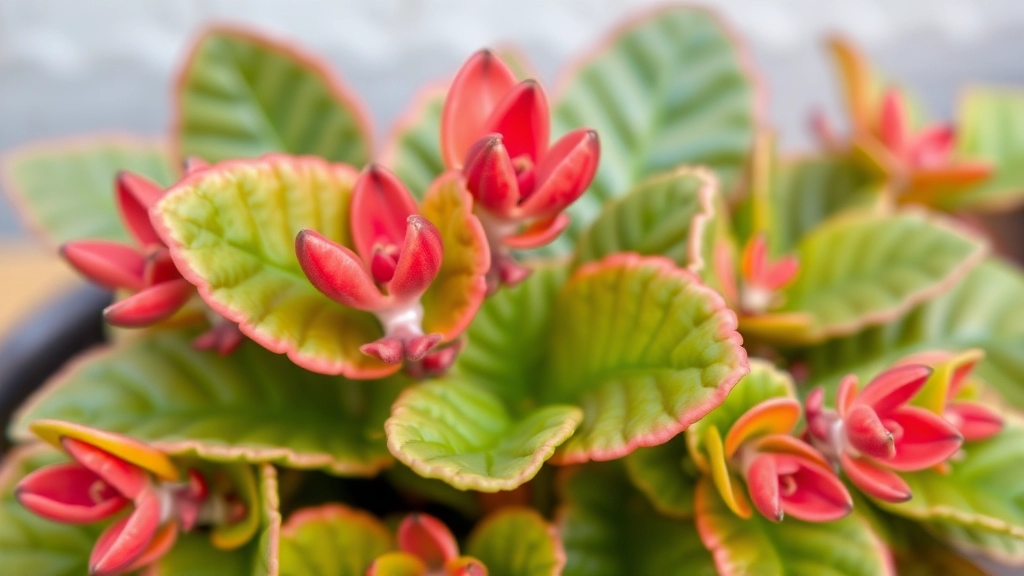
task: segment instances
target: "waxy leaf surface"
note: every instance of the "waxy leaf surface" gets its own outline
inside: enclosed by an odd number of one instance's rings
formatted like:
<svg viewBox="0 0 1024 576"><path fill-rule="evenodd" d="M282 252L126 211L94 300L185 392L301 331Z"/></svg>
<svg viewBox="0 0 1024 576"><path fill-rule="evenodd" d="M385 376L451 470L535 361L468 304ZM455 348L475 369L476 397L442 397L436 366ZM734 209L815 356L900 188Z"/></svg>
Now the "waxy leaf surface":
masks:
<svg viewBox="0 0 1024 576"><path fill-rule="evenodd" d="M177 81L175 136L180 158L197 156L211 162L253 157L272 152L315 155L330 161L345 162L360 167L369 160L371 149L369 129L362 108L324 62L285 43L238 29L213 28L199 39Z"/></svg>
<svg viewBox="0 0 1024 576"><path fill-rule="evenodd" d="M191 455L214 461L272 462L296 468L318 469L341 475L371 476L390 463L381 428L391 403L402 384L399 380L355 382L308 372L248 341L229 358L192 349L192 333L153 332L113 347L85 355L31 398L17 417L12 432L17 439L29 439L28 425L35 420L50 417L131 436L172 454Z"/></svg>
<svg viewBox="0 0 1024 576"><path fill-rule="evenodd" d="M560 539L553 526L549 524L535 510L519 508L504 508L478 523L467 541L465 554L481 561L488 569L488 576L560 576L565 563L565 553Z"/></svg>
<svg viewBox="0 0 1024 576"><path fill-rule="evenodd" d="M710 166L720 177L724 191L733 191L753 143L757 101L755 84L749 73L745 55L725 26L707 11L685 7L674 7L656 11L620 30L571 71L554 109L556 135L584 126L597 130L601 139L601 163L596 177L588 192L569 209L574 221L570 236L595 218L603 201L626 193L632 186L648 176L683 164Z"/></svg>
<svg viewBox="0 0 1024 576"><path fill-rule="evenodd" d="M130 237L121 220L115 201L115 179L119 171L126 170L149 178L162 185L172 184L176 172L163 143L128 137L100 136L37 145L16 150L5 157L2 164L3 187L15 206L19 208L25 224L49 244L57 246L71 240L96 239L129 242Z"/></svg>
<svg viewBox="0 0 1024 576"><path fill-rule="evenodd" d="M393 538L385 526L377 519L368 513L337 504L326 504L318 507L302 509L292 514L281 529L280 576L364 576L368 567L379 556L394 549Z"/></svg>

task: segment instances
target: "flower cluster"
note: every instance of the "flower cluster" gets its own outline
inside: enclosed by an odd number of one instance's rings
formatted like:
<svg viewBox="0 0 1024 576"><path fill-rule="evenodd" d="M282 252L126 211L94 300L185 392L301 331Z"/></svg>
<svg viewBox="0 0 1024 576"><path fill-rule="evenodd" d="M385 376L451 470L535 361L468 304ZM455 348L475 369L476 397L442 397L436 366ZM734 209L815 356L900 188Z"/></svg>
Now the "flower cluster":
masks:
<svg viewBox="0 0 1024 576"><path fill-rule="evenodd" d="M386 553L375 560L367 571L367 576L387 576L395 574L453 576L488 576L488 570L479 560L466 556L460 556L458 544L454 536L445 524L436 518L426 514L410 514L403 519L397 528L397 540L399 551Z"/></svg>

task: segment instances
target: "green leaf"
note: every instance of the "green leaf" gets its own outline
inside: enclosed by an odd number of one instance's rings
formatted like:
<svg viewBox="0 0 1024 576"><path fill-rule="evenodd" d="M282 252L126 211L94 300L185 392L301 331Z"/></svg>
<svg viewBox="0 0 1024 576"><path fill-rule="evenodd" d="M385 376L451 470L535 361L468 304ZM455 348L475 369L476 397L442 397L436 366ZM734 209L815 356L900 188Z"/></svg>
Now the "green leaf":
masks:
<svg viewBox="0 0 1024 576"><path fill-rule="evenodd" d="M422 198L432 181L445 170L440 150L441 115L448 85L427 87L420 92L394 128L383 156L385 165L395 172L416 198Z"/></svg>
<svg viewBox="0 0 1024 576"><path fill-rule="evenodd" d="M487 567L489 576L560 576L565 563L565 553L560 539L553 526L549 525L536 511L530 509L504 508L484 520L475 527L468 540L466 554L479 560Z"/></svg>
<svg viewBox="0 0 1024 576"><path fill-rule="evenodd" d="M310 373L248 341L229 358L194 350L191 333L149 332L125 343L85 355L31 398L15 419L12 435L23 440L31 437L27 426L36 419L54 418L127 435L174 455L193 455L212 461L272 462L296 468L319 469L339 475L371 476L390 463L381 429L391 404L403 382L397 379L372 382L356 382Z"/></svg>
<svg viewBox="0 0 1024 576"><path fill-rule="evenodd" d="M633 485L645 495L652 506L662 515L684 519L692 518L694 510L694 491L698 473L689 457L685 437L678 436L663 444L648 448L641 448L630 454L624 460L627 473Z"/></svg>
<svg viewBox="0 0 1024 576"><path fill-rule="evenodd" d="M618 255L581 267L558 294L548 349L549 357L537 395L545 402L575 403L584 408L584 422L578 431L561 447L556 457L561 464L619 458L639 447L661 444L701 418L723 401L736 382L749 370L745 351L735 330L736 315L726 308L721 298L693 275L674 266L668 259Z"/></svg>
<svg viewBox="0 0 1024 576"><path fill-rule="evenodd" d="M369 565L379 556L393 549L392 536L383 524L370 514L338 504L326 504L318 507L304 509L294 513L282 527L280 547L280 576L364 576Z"/></svg>
<svg viewBox="0 0 1024 576"><path fill-rule="evenodd" d="M179 157L198 156L212 162L259 156L271 152L284 152L299 155L314 155L329 160L361 166L368 161L371 153L370 130L361 105L323 61L293 46L235 28L213 28L197 41L177 83L175 134Z"/></svg>
<svg viewBox="0 0 1024 576"><path fill-rule="evenodd" d="M570 208L576 232L596 218L604 201L627 192L632 186L648 176L685 164L710 166L719 176L723 190L733 191L754 141L756 114L756 90L742 48L736 45L733 33L708 11L684 7L672 7L655 12L621 30L586 57L570 75L554 109L556 134L581 126L596 129L601 139L601 164L590 191Z"/></svg>
<svg viewBox="0 0 1024 576"><path fill-rule="evenodd" d="M124 170L135 172L166 186L174 181L176 174L163 143L129 137L97 137L78 140L58 141L16 149L4 157L0 172L4 189L20 212L23 221L47 243L55 247L68 241L88 238L129 242L129 236L121 221L115 201L115 179L118 172Z"/></svg>
<svg viewBox="0 0 1024 576"><path fill-rule="evenodd" d="M394 403L391 418L385 423L390 451L400 460L422 476L441 479L461 490L471 489L486 492L514 489L534 476L556 447L574 432L582 417L581 409L568 405L547 405L522 414L511 413L500 397L481 385L454 376L411 387Z"/></svg>
<svg viewBox="0 0 1024 576"><path fill-rule="evenodd" d="M989 162L993 168L993 176L983 183L965 191L939 197L942 208L949 210L1007 210L1020 205L1024 200L1024 92L1007 88L975 87L967 90L960 99L957 123L957 155L964 158Z"/></svg>
<svg viewBox="0 0 1024 576"><path fill-rule="evenodd" d="M865 382L901 358L915 352L931 350L961 351L971 348L981 348L987 353L973 373L994 388L1014 406L1024 409L1024 319L1024 309L1018 305L1024 290L1024 276L1013 267L994 260L988 260L975 268L950 291L919 306L907 315L886 325L866 330L849 337L833 340L807 350L807 359L813 384L834 387L845 374L854 373Z"/></svg>
<svg viewBox="0 0 1024 576"><path fill-rule="evenodd" d="M1010 420L1000 434L986 440L967 443L963 446L964 457L951 462L951 471L947 474L926 470L901 474L913 493L911 500L900 504L878 503L890 512L921 521L935 522L953 543L975 548L982 553L986 534L1009 536L1016 541L1013 552L1015 564L1024 561L1024 488L1019 481L1019 470L1024 458L1024 424L1017 420ZM991 551L995 557L1003 557L1003 551L998 548Z"/></svg>
<svg viewBox="0 0 1024 576"><path fill-rule="evenodd" d="M7 454L0 470L0 565L5 573L13 575L50 576L78 576L88 573L88 560L93 547L105 527L104 523L81 525L61 524L44 519L28 511L14 497L13 490L18 481L29 473L48 464L66 460L59 452L40 445L18 448Z"/></svg>
<svg viewBox="0 0 1024 576"><path fill-rule="evenodd" d="M810 523L788 518L776 524L755 513L748 521L735 515L726 505L707 477L698 484L696 504L697 524L702 540L714 556L719 574L756 574L760 576L817 576L824 574L851 576L876 576L893 574L887 551L881 540L872 532L868 523L857 515L852 515L838 521L823 523Z"/></svg>
<svg viewBox="0 0 1024 576"><path fill-rule="evenodd" d="M987 247L983 240L923 212L905 211L888 216L866 213L851 214L830 220L803 238L797 251L800 267L796 281L783 291L785 303L779 312L806 314L813 320L807 332L793 334L796 340L811 343L830 337L854 333L866 327L890 322L915 306L949 289L984 257Z"/></svg>
<svg viewBox="0 0 1024 576"><path fill-rule="evenodd" d="M563 485L563 506L558 513L558 523L568 559L563 576L717 576L712 557L701 543L694 522L659 516L629 484L618 462L590 463L580 469L570 469Z"/></svg>
<svg viewBox="0 0 1024 576"><path fill-rule="evenodd" d="M704 267L706 230L715 211L714 202L717 190L717 183L712 174L703 169L683 167L669 172L651 177L636 185L623 197L609 201L594 222L579 235L576 245L575 260L576 264L599 260L614 253L627 252L668 257L681 267L696 272Z"/></svg>

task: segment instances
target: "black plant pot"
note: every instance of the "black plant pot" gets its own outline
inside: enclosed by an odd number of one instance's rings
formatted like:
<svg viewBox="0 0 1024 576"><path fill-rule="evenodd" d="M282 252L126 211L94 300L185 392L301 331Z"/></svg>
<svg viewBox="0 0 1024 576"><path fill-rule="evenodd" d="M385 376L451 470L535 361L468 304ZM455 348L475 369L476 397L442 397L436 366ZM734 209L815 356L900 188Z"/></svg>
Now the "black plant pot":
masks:
<svg viewBox="0 0 1024 576"><path fill-rule="evenodd" d="M45 308L30 317L14 330L0 348L0 431L0 458L10 448L10 440L7 434L14 413L29 396L70 359L85 350L105 340L101 310L111 302L111 294L107 291L87 285L75 289L48 303Z"/></svg>

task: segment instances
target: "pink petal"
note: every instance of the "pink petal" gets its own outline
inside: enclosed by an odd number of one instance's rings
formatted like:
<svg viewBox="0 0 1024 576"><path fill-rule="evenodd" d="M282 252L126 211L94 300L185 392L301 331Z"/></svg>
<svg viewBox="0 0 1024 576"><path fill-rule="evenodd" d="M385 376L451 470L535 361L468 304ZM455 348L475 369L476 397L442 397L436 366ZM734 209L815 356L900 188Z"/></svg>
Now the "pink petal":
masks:
<svg viewBox="0 0 1024 576"><path fill-rule="evenodd" d="M193 347L198 350L210 350L215 351L222 356L228 356L238 348L245 339L237 324L236 324L225 319L219 322L207 331L196 338L193 342Z"/></svg>
<svg viewBox="0 0 1024 576"><path fill-rule="evenodd" d="M741 273L746 280L751 283L760 286L767 264L768 253L767 252L767 242L765 237L759 234L752 237L745 246L741 256Z"/></svg>
<svg viewBox="0 0 1024 576"><path fill-rule="evenodd" d="M866 455L881 459L889 459L895 456L895 442L892 435L882 422L873 408L860 404L853 407L844 418L845 432L848 440L855 449Z"/></svg>
<svg viewBox="0 0 1024 576"><path fill-rule="evenodd" d="M405 235L407 218L418 213L415 201L405 186L394 173L377 164L370 164L360 175L355 183L352 195L350 211L351 230L356 252L365 263L371 263L375 247L391 245L400 247Z"/></svg>
<svg viewBox="0 0 1024 576"><path fill-rule="evenodd" d="M486 133L484 126L498 104L514 86L517 80L515 74L499 57L489 50L481 50L470 57L458 72L446 96L442 112L440 137L442 154L445 166L450 169L460 169L471 146Z"/></svg>
<svg viewBox="0 0 1024 576"><path fill-rule="evenodd" d="M109 576L125 570L143 554L155 536L160 525L161 506L159 496L154 492L144 492L135 504L135 509L131 514L107 528L96 543L89 560L90 576Z"/></svg>
<svg viewBox="0 0 1024 576"><path fill-rule="evenodd" d="M140 569L154 562L169 552L173 547L176 541L178 533L178 524L175 522L167 522L153 537L146 549L137 557L125 571L129 572Z"/></svg>
<svg viewBox="0 0 1024 576"><path fill-rule="evenodd" d="M546 95L542 87L534 80L526 80L513 87L499 103L485 124L485 132L501 134L509 157L515 160L522 157L529 159L528 165L532 167L537 165L547 149L550 137L550 112Z"/></svg>
<svg viewBox="0 0 1024 576"><path fill-rule="evenodd" d="M843 452L840 456L841 465L845 474L855 486L870 496L884 501L896 503L907 501L911 498L910 488L896 473L876 467L866 460L853 458Z"/></svg>
<svg viewBox="0 0 1024 576"><path fill-rule="evenodd" d="M192 174L196 172L210 167L209 163L203 159L197 156L188 156L184 162L184 170L185 174Z"/></svg>
<svg viewBox="0 0 1024 576"><path fill-rule="evenodd" d="M478 560L468 557L461 557L447 563L445 570L447 576L488 576L488 569Z"/></svg>
<svg viewBox="0 0 1024 576"><path fill-rule="evenodd" d="M149 474L141 468L83 441L68 437L64 437L61 442L65 451L80 464L94 473L117 490L120 494L134 501L149 484Z"/></svg>
<svg viewBox="0 0 1024 576"><path fill-rule="evenodd" d="M130 503L120 492L89 469L75 462L67 462L41 468L24 477L15 488L15 496L24 507L39 516L62 523L77 524L92 523L109 517Z"/></svg>
<svg viewBox="0 0 1024 576"><path fill-rule="evenodd" d="M396 364L401 363L404 358L404 344L400 339L385 337L373 342L361 346L360 350L363 354L374 357L387 364Z"/></svg>
<svg viewBox="0 0 1024 576"><path fill-rule="evenodd" d="M147 326L168 318L180 309L193 295L195 291L192 285L184 279L180 279L155 285L117 302L107 307L104 311L104 318L107 323L116 326L131 328Z"/></svg>
<svg viewBox="0 0 1024 576"><path fill-rule="evenodd" d="M398 302L418 299L427 289L440 271L443 254L442 239L436 227L427 219L418 215L408 216L408 224L403 246L392 279L387 285L388 293Z"/></svg>
<svg viewBox="0 0 1024 576"><path fill-rule="evenodd" d="M796 276L799 270L799 262L795 256L784 256L776 262L769 265L761 280L761 286L771 290L778 290L788 285Z"/></svg>
<svg viewBox="0 0 1024 576"><path fill-rule="evenodd" d="M162 247L146 255L143 277L145 286L152 286L161 283L173 280L180 279L181 275L173 261L167 248Z"/></svg>
<svg viewBox="0 0 1024 576"><path fill-rule="evenodd" d="M398 546L402 551L415 555L426 563L429 569L435 569L442 568L445 563L458 557L458 546L454 537L448 528L440 521L430 515L414 513L406 517L399 526L397 533Z"/></svg>
<svg viewBox="0 0 1024 576"><path fill-rule="evenodd" d="M504 254L492 255L492 269L495 270L500 284L509 287L514 286L525 280L529 276L532 271L529 267L524 266L518 263L511 255Z"/></svg>
<svg viewBox="0 0 1024 576"><path fill-rule="evenodd" d="M944 461L958 451L964 439L953 425L940 416L922 408L910 406L904 406L886 415L886 422L893 422L901 428L901 434L894 434L896 453L892 459L885 462L888 467L902 471L910 471L926 469Z"/></svg>
<svg viewBox="0 0 1024 576"><path fill-rule="evenodd" d="M902 157L905 149L908 145L907 120L902 100L898 91L890 89L884 94L882 104L879 130L882 143L891 151L898 156Z"/></svg>
<svg viewBox="0 0 1024 576"><path fill-rule="evenodd" d="M371 275L376 283L387 283L393 278L397 264L397 260L392 251L388 251L381 247L377 247L374 251L370 264Z"/></svg>
<svg viewBox="0 0 1024 576"><path fill-rule="evenodd" d="M781 503L779 489L779 474L774 456L769 454L760 454L754 458L746 472L746 482L751 499L758 511L768 519L774 522L780 522L783 518L783 509Z"/></svg>
<svg viewBox="0 0 1024 576"><path fill-rule="evenodd" d="M844 416L853 404L857 396L858 386L858 378L854 375L850 374L843 378L840 383L838 388L836 401L837 403L837 411L840 416Z"/></svg>
<svg viewBox="0 0 1024 576"><path fill-rule="evenodd" d="M946 125L936 125L921 132L910 145L912 150L911 162L916 166L924 168L936 168L948 164L952 155L955 145L955 132L952 126Z"/></svg>
<svg viewBox="0 0 1024 576"><path fill-rule="evenodd" d="M407 372L413 377L422 379L426 378L443 376L451 367L457 358L459 353L464 345L464 339L457 339L453 344L439 349L434 350L425 355L418 363L410 363L407 367Z"/></svg>
<svg viewBox="0 0 1024 576"><path fill-rule="evenodd" d="M149 210L163 194L163 190L155 183L141 176L128 172L121 172L118 176L116 182L116 197L123 222L140 246L155 244L162 245L162 241L156 232L150 220Z"/></svg>
<svg viewBox="0 0 1024 576"><path fill-rule="evenodd" d="M999 413L983 404L970 402L954 402L947 405L945 416L957 429L962 435L965 441L976 441L986 439L999 433L1003 427L1003 419Z"/></svg>
<svg viewBox="0 0 1024 576"><path fill-rule="evenodd" d="M567 228L571 220L568 214L558 213L552 217L540 220L531 225L525 230L517 234L503 238L502 243L509 248L525 250L545 246L553 241Z"/></svg>
<svg viewBox="0 0 1024 576"><path fill-rule="evenodd" d="M520 212L523 216L534 217L545 217L553 215L567 207L584 193L596 174L600 153L600 144L596 131L585 129L579 129L565 135L544 155L536 169L536 187L534 193L520 204Z"/></svg>
<svg viewBox="0 0 1024 576"><path fill-rule="evenodd" d="M499 216L507 216L517 205L520 197L519 186L516 173L509 155L503 144L501 135L492 134L478 140L468 152L464 170L467 188L481 206Z"/></svg>
<svg viewBox="0 0 1024 576"><path fill-rule="evenodd" d="M303 272L314 286L331 299L346 306L361 310L376 310L385 307L387 302L364 267L358 256L348 248L330 240L313 230L302 230L296 238L296 254Z"/></svg>
<svg viewBox="0 0 1024 576"><path fill-rule="evenodd" d="M81 274L93 282L112 290L123 289L133 291L141 290L145 285L143 280L146 261L142 253L136 248L115 242L99 240L82 240L65 243L60 250L61 256Z"/></svg>
<svg viewBox="0 0 1024 576"><path fill-rule="evenodd" d="M849 514L853 507L852 498L840 479L827 466L795 456L777 456L775 458L793 460L797 467L797 471L790 475L790 480L796 488L789 495L783 490L781 498L784 512L798 519L811 522L827 522L837 520Z"/></svg>
<svg viewBox="0 0 1024 576"><path fill-rule="evenodd" d="M863 388L857 398L853 400L853 405L864 404L873 407L880 417L885 418L887 413L906 403L921 389L933 371L929 366L909 364L888 369L879 375Z"/></svg>

